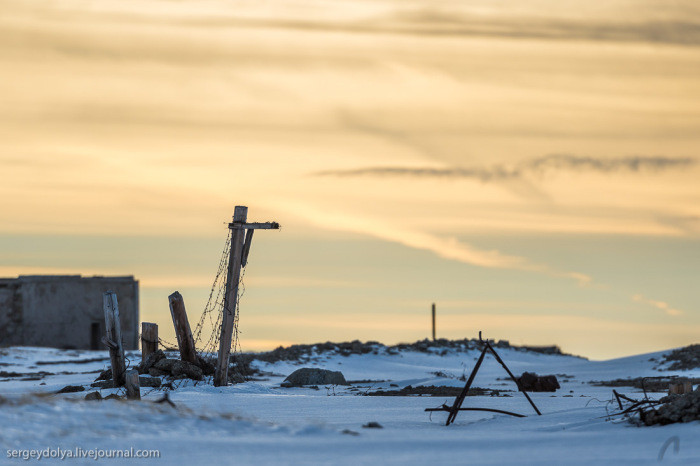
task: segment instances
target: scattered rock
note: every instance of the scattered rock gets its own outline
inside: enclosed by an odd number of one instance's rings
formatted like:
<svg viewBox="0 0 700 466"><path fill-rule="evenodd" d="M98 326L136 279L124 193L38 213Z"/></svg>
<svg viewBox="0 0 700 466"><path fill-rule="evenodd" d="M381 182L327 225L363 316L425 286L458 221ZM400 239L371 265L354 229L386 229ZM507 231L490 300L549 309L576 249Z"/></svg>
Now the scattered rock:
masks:
<svg viewBox="0 0 700 466"><path fill-rule="evenodd" d="M141 387L159 388L161 385L161 379L158 377L140 376L139 379L139 383Z"/></svg>
<svg viewBox="0 0 700 466"><path fill-rule="evenodd" d="M149 371L155 364L164 359L166 359L166 354L160 349L148 355L137 367L139 374L145 374L149 372Z"/></svg>
<svg viewBox="0 0 700 466"><path fill-rule="evenodd" d="M114 388L114 384L112 380L105 380L103 381L97 381L91 384L91 387L102 389L105 389Z"/></svg>
<svg viewBox="0 0 700 466"><path fill-rule="evenodd" d="M106 380L110 380L114 377L112 377L112 371L110 367L109 369L102 371L99 375L95 380L96 381Z"/></svg>
<svg viewBox="0 0 700 466"><path fill-rule="evenodd" d="M555 375L538 376L538 375L534 373L524 372L520 377L516 379L519 387L522 391L531 392L554 392L558 389L561 388Z"/></svg>
<svg viewBox="0 0 700 466"><path fill-rule="evenodd" d="M384 427L377 422L371 421L373 422L368 422L368 423L363 425L362 427L365 428L382 428Z"/></svg>
<svg viewBox="0 0 700 466"><path fill-rule="evenodd" d="M159 377L163 376L170 375L170 373L158 369L154 367L153 367L149 369L148 374L153 377Z"/></svg>
<svg viewBox="0 0 700 466"><path fill-rule="evenodd" d="M424 396L447 397L455 397L462 393L463 387L441 386L421 386L413 387L409 385L399 390L377 390L372 392L368 392L364 395L371 396ZM500 393L508 390L494 390L477 387L470 387L467 396L511 396Z"/></svg>
<svg viewBox="0 0 700 466"><path fill-rule="evenodd" d="M116 400L120 400L124 399L120 396L116 394L111 394L105 397L104 396L104 400L112 400L112 399Z"/></svg>
<svg viewBox="0 0 700 466"><path fill-rule="evenodd" d="M203 358L200 356L197 357L198 361L198 366L201 368L203 375L207 376L212 375L214 375L215 371L215 367L214 363L210 360Z"/></svg>
<svg viewBox="0 0 700 466"><path fill-rule="evenodd" d="M171 373L174 365L180 361L176 359L169 359L165 358L156 362L153 367L154 368L169 374Z"/></svg>
<svg viewBox="0 0 700 466"><path fill-rule="evenodd" d="M202 369L198 366L194 364L190 363L186 361L177 361L172 365L171 374L176 378L180 377L185 377L196 380L201 380L203 375Z"/></svg>
<svg viewBox="0 0 700 466"><path fill-rule="evenodd" d="M643 389L650 392L665 392L668 390L670 383L675 383L680 379L676 376L670 377L641 377L625 379L616 379L608 381L591 381L590 384L598 386L619 387L633 387L639 389ZM688 378L692 384L696 384L700 383L700 378Z"/></svg>
<svg viewBox="0 0 700 466"><path fill-rule="evenodd" d="M682 395L673 395L663 398L664 404L642 414L640 419L648 426L659 424L664 425L674 423L682 423L700 420L700 391L699 390Z"/></svg>
<svg viewBox="0 0 700 466"><path fill-rule="evenodd" d="M314 368L303 368L295 371L287 377L281 385L285 387L289 387L309 385L348 385L343 374L339 371L332 371L324 369Z"/></svg>
<svg viewBox="0 0 700 466"><path fill-rule="evenodd" d="M86 400L102 400L102 397L100 393L96 391L86 394L85 399Z"/></svg>
<svg viewBox="0 0 700 466"><path fill-rule="evenodd" d="M85 391L85 387L80 385L68 385L59 390L57 393L69 393L80 392Z"/></svg>
<svg viewBox="0 0 700 466"><path fill-rule="evenodd" d="M345 429L340 433L353 436L359 436L360 434L358 432L347 429Z"/></svg>
<svg viewBox="0 0 700 466"><path fill-rule="evenodd" d="M668 371L681 370L688 370L698 368L700 368L700 344L694 344L686 347L674 350L669 354L663 356L662 364L670 362L672 364L663 370L670 370Z"/></svg>

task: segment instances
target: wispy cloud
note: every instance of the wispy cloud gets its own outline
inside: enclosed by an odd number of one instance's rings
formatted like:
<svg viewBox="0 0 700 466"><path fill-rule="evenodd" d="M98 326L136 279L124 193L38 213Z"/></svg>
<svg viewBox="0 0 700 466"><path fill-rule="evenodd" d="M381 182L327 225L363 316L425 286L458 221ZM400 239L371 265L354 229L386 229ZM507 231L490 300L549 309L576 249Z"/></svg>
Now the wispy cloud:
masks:
<svg viewBox="0 0 700 466"><path fill-rule="evenodd" d="M684 314L685 313L681 310L674 308L669 304L665 302L649 299L644 296L640 294L637 294L632 297L633 301L651 306L663 311L668 315L676 317Z"/></svg>
<svg viewBox="0 0 700 466"><path fill-rule="evenodd" d="M489 268L527 271L536 272L555 277L561 277L575 280L580 286L586 286L592 283L592 278L584 273L558 270L545 264L536 263L524 257L504 253L494 249L489 250L477 248L470 244L453 237L448 237L388 224L379 220L366 218L338 212L332 212L318 209L312 206L291 202L286 204L288 208L307 220L325 229L356 233L370 236L379 239L400 244L415 249L429 251L442 258L480 267Z"/></svg>
<svg viewBox="0 0 700 466"><path fill-rule="evenodd" d="M559 172L563 171L608 173L625 172L654 172L673 169L685 168L696 164L697 160L689 157L643 156L605 157L582 156L569 154L552 154L526 160L513 165L501 164L477 167L412 167L390 166L366 167L354 169L318 171L314 175L321 176L356 177L373 176L432 178L476 179L483 182L508 181L522 178L528 175L539 175L549 172Z"/></svg>

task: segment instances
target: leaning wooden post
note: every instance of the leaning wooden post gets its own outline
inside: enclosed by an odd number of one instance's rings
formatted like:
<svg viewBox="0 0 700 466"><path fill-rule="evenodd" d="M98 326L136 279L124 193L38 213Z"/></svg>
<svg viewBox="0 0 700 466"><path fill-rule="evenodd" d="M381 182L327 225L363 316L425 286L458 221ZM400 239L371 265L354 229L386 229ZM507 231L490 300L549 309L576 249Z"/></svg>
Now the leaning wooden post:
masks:
<svg viewBox="0 0 700 466"><path fill-rule="evenodd" d="M224 386L228 384L228 369L231 343L236 310L242 258L245 236L245 229L233 228L225 293L219 350L214 380L214 386ZM247 206L236 206L234 210L233 223L244 224L247 219Z"/></svg>
<svg viewBox="0 0 700 466"><path fill-rule="evenodd" d="M126 368L120 325L120 321L117 297L115 292L109 291L103 294L103 305L105 317L106 329L106 335L103 339L103 341L109 349L112 371L114 387L124 386Z"/></svg>
<svg viewBox="0 0 700 466"><path fill-rule="evenodd" d="M435 303L432 303L432 338L434 342L436 339L436 307Z"/></svg>
<svg viewBox="0 0 700 466"><path fill-rule="evenodd" d="M151 354L157 351L158 347L158 326L154 323L142 322L141 340L142 358L143 362Z"/></svg>
<svg viewBox="0 0 700 466"><path fill-rule="evenodd" d="M132 369L127 372L125 378L125 383L127 399L136 400L141 400L140 391L140 386L139 375L138 370Z"/></svg>
<svg viewBox="0 0 700 466"><path fill-rule="evenodd" d="M179 292L175 291L168 298L173 322L181 357L181 360L193 363L197 363L197 358L193 336L191 330L187 316L183 298Z"/></svg>

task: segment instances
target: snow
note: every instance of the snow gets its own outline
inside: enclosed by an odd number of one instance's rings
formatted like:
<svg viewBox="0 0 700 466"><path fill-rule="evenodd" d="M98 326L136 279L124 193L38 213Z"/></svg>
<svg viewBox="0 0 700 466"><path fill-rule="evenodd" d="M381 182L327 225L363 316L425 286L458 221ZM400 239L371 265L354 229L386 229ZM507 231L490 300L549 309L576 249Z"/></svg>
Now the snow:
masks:
<svg viewBox="0 0 700 466"><path fill-rule="evenodd" d="M496 349L514 373L557 374L562 388L555 393L531 393L531 397L544 415L538 417L495 359L488 354L473 386L503 390L510 396L469 396L463 406L499 408L525 414L525 419L483 412L461 412L453 425L445 427L446 412L425 413L423 409L453 402L452 398L420 396L360 396L375 389L394 390L410 385L464 385L459 377L470 372L480 352L450 350L445 355L409 351L345 356L321 354L302 362L255 363L260 370L274 374L258 380L221 388L188 381L169 395L176 407L154 402L162 397L162 391L143 388L143 402L105 401L83 401L86 392L54 394L65 385L88 384L109 364L106 352L71 351L37 348L12 348L0 350L0 371L33 374L43 371L54 373L39 380L24 380L20 377L0 377L0 464L10 464L22 460L8 457L8 451L18 449L160 449L161 459L111 459L116 463L138 460L139 464L299 464L432 464L441 463L498 464L655 464L666 441L677 437L680 449L676 454L672 446L665 451L663 462L700 462L699 422L658 427L636 427L621 419L606 416L614 411L611 388L591 385L588 381L666 375L700 376L700 370L672 372L655 370L662 352L605 361L590 361L570 356L548 355L505 349ZM372 380L346 387L280 388L284 376L301 367L319 367L342 371L347 380ZM638 399L640 390L621 386L618 391ZM362 428L369 421L379 422L383 429ZM138 363L139 353L129 353L127 358ZM71 462L94 463L95 459L81 458ZM435 376L437 370L454 378ZM117 390L102 390L103 397ZM59 461L43 458L42 462Z"/></svg>

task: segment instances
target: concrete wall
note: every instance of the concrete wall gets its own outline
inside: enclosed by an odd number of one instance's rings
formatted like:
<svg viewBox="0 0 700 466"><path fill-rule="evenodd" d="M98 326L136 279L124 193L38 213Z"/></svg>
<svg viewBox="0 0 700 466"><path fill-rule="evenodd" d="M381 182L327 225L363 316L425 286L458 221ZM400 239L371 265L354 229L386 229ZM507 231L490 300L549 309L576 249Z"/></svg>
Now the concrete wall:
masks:
<svg viewBox="0 0 700 466"><path fill-rule="evenodd" d="M20 345L65 348L90 349L98 342L97 348L102 349L106 347L99 341L104 334L103 292L112 291L117 292L124 349L138 349L139 306L138 283L133 277L32 276L21 276L16 279L0 279L0 346Z"/></svg>

